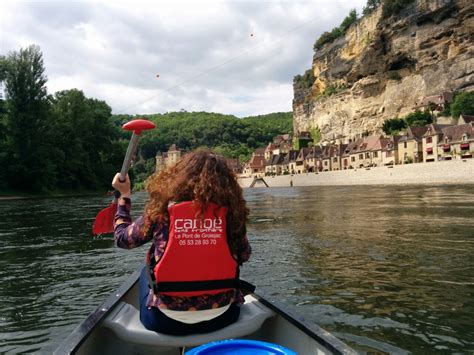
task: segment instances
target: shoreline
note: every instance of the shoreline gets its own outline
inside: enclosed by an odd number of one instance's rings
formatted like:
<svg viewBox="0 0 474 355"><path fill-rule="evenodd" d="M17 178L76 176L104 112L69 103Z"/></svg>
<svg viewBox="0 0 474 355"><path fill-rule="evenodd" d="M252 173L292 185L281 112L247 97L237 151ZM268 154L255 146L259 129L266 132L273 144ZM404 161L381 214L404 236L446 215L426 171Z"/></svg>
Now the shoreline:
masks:
<svg viewBox="0 0 474 355"><path fill-rule="evenodd" d="M17 194L0 195L0 201L20 200L31 199L41 199L60 198L75 197L98 196L100 196L101 192L83 192L57 193L32 195L28 194L22 195L21 192L17 192ZM103 195L106 196L106 194Z"/></svg>
<svg viewBox="0 0 474 355"><path fill-rule="evenodd" d="M377 167L355 169L291 175L267 176L263 177L266 183L271 187L310 186L343 186L366 185L453 185L474 184L474 159L466 159L428 163L424 163ZM0 195L0 202L5 201L29 199L99 196L101 192L93 193L89 192L79 193L72 193L33 195ZM238 179L242 188L249 188L254 178L247 177ZM266 187L263 183L257 181L255 188Z"/></svg>
<svg viewBox="0 0 474 355"><path fill-rule="evenodd" d="M467 159L465 160L458 160L427 163L410 164L390 166L352 169L314 173L307 173L291 175L267 176L263 177L266 183L271 187L308 186L343 186L366 185L443 185L474 184L474 159ZM248 178L240 178L239 182L243 188L249 188L254 178L246 177ZM262 182L257 182L255 187L266 187Z"/></svg>

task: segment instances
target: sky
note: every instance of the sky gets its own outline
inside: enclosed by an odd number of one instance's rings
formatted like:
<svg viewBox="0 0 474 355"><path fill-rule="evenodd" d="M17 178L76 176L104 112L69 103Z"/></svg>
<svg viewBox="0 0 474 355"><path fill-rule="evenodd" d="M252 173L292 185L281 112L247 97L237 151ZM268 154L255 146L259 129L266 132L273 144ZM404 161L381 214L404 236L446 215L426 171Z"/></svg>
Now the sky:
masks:
<svg viewBox="0 0 474 355"><path fill-rule="evenodd" d="M311 68L314 41L325 31L339 25L353 7L360 13L367 0L259 0L131 1L101 1L1 0L0 5L0 56L36 43L41 49L48 79L48 93L76 88L83 91L86 96L106 101L114 114L140 114L163 113L180 110L217 112L241 117L277 112L292 112L293 77Z"/></svg>

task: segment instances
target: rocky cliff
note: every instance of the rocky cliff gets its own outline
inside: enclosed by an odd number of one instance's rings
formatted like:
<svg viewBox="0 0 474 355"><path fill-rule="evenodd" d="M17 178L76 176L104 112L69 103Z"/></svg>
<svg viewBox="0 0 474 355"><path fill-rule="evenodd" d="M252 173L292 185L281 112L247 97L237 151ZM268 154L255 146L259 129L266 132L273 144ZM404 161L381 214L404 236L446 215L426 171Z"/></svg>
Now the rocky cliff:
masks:
<svg viewBox="0 0 474 355"><path fill-rule="evenodd" d="M384 18L380 9L360 20L349 28L345 35L325 45L314 55L312 69L315 79L310 89L294 84L293 112L294 116L294 132L303 131L318 127L324 140L342 136L349 138L365 133L379 133L384 119L400 117L410 112L423 97L447 91L474 90L474 2L470 0L418 0L398 16Z"/></svg>

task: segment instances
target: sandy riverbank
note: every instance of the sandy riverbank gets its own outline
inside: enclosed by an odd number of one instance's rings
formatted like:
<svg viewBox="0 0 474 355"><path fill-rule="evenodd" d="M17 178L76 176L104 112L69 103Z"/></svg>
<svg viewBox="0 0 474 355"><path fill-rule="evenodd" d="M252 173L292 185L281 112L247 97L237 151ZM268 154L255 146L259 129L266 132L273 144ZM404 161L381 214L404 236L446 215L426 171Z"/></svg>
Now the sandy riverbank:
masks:
<svg viewBox="0 0 474 355"><path fill-rule="evenodd" d="M348 170L301 174L292 176L286 175L271 177L263 177L270 187L285 186L290 186L292 181L293 186L326 186L357 185L381 185L426 184L430 185L443 184L474 184L474 159L468 159L464 160L458 160L416 164L398 165L391 167L376 167L368 169L360 169ZM242 187L249 187L254 178L243 178L239 180ZM262 183L258 182L255 187L265 187Z"/></svg>

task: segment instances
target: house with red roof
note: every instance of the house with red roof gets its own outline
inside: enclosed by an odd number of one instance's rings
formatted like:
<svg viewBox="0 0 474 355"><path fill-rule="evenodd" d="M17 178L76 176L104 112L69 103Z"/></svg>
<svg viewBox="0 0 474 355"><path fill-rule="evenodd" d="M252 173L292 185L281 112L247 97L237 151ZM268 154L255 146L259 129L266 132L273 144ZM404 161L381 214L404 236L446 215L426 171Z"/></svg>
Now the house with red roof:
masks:
<svg viewBox="0 0 474 355"><path fill-rule="evenodd" d="M249 162L245 165L244 170L244 175L251 177L263 177L265 174L265 148L259 148L257 149L256 149L251 158Z"/></svg>
<svg viewBox="0 0 474 355"><path fill-rule="evenodd" d="M441 159L437 148L443 135L442 130L450 125L441 125L432 123L426 126L426 132L422 135L423 157L423 162L432 162L437 161Z"/></svg>
<svg viewBox="0 0 474 355"><path fill-rule="evenodd" d="M437 145L437 155L440 157L439 160L463 159L472 158L474 151L474 122L466 124L449 126L442 129L442 134L440 138L440 141Z"/></svg>

